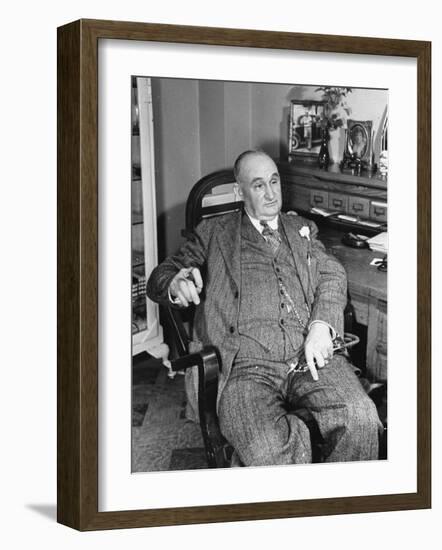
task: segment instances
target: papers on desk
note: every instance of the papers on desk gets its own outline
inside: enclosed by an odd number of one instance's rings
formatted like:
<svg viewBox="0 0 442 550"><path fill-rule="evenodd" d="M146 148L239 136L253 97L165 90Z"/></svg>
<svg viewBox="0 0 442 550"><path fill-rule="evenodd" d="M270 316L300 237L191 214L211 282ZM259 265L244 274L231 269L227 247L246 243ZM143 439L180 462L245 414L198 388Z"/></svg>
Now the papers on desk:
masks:
<svg viewBox="0 0 442 550"><path fill-rule="evenodd" d="M382 232L367 240L370 249L377 252L385 254L389 253L388 252L388 232Z"/></svg>
<svg viewBox="0 0 442 550"><path fill-rule="evenodd" d="M351 222L356 224L373 228L379 228L383 224L379 223L373 222L366 220L362 220L357 217L344 214L338 214L337 217L338 219Z"/></svg>
<svg viewBox="0 0 442 550"><path fill-rule="evenodd" d="M339 213L336 211L332 211L325 209L324 209L317 207L312 207L310 211L311 212L320 215L324 217L328 217L330 216Z"/></svg>

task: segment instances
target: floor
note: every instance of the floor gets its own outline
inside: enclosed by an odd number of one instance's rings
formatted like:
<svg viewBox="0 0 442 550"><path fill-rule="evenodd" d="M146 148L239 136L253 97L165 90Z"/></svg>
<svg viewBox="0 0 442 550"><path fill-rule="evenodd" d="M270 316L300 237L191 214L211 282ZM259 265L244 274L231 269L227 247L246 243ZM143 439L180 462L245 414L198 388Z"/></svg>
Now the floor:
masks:
<svg viewBox="0 0 442 550"><path fill-rule="evenodd" d="M177 374L174 379L168 378L166 369L159 360L153 358L143 353L133 359L132 386L132 472L183 470L207 468L203 444L199 426L189 421L184 418L185 399L184 384L184 376Z"/></svg>

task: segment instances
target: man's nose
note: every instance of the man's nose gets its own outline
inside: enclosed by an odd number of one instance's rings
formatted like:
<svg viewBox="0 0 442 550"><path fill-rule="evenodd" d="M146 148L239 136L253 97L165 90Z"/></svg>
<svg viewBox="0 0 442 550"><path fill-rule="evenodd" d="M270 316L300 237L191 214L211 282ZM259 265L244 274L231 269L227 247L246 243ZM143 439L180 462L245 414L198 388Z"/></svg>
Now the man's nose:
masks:
<svg viewBox="0 0 442 550"><path fill-rule="evenodd" d="M271 185L269 184L267 184L266 188L266 192L265 194L267 199L272 200L275 196L275 192Z"/></svg>

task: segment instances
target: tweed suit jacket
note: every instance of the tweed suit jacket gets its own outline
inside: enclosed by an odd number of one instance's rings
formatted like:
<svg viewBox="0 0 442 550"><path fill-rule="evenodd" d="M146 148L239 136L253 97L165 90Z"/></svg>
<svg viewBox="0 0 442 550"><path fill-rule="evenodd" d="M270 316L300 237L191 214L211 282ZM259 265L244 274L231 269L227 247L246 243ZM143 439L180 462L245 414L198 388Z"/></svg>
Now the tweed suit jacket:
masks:
<svg viewBox="0 0 442 550"><path fill-rule="evenodd" d="M221 356L222 364L218 389L218 403L230 374L235 356L239 350L240 340L238 330L241 284L241 210L203 220L177 253L169 257L152 272L147 285L147 296L154 301L170 305L168 294L169 284L180 269L187 267L198 267L202 275L204 286L200 297L202 302L195 308L194 329L191 351L196 351L209 344L216 346ZM304 294L311 311L310 323L316 320L324 321L333 327L338 334L343 334L344 317L343 313L347 298L347 284L345 270L337 260L326 253L323 245L316 239L317 227L313 222L299 216L280 213L280 223L285 231ZM308 227L309 237L301 236Z"/></svg>

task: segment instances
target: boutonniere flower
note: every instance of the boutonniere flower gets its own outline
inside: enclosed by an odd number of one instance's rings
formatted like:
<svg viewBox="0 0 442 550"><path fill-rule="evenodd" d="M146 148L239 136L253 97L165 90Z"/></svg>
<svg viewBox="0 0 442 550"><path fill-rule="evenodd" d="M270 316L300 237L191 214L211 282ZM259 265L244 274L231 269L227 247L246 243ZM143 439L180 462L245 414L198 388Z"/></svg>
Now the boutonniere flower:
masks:
<svg viewBox="0 0 442 550"><path fill-rule="evenodd" d="M299 231L300 236L307 239L309 242L310 240L310 228L307 226L303 226Z"/></svg>
<svg viewBox="0 0 442 550"><path fill-rule="evenodd" d="M311 261L310 244L311 246L310 237L310 228L307 226L303 226L299 231L300 236L307 239L307 240L309 244L309 249L307 253L307 261L310 268Z"/></svg>

